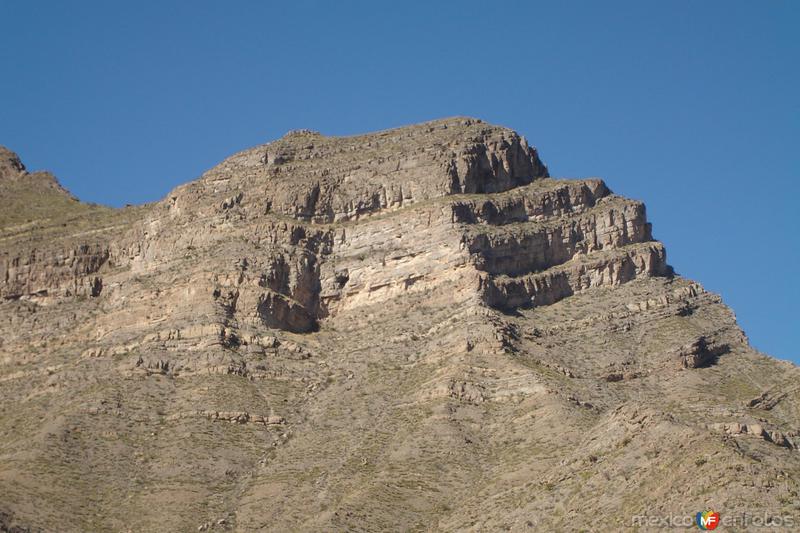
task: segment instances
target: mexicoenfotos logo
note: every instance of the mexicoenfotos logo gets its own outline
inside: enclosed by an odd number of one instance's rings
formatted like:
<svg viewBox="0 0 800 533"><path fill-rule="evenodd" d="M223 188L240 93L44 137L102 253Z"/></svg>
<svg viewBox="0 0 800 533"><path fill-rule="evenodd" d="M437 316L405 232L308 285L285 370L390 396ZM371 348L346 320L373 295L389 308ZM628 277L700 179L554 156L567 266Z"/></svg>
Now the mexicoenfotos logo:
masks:
<svg viewBox="0 0 800 533"><path fill-rule="evenodd" d="M633 527L645 528L691 528L693 524L705 531L718 529L720 526L738 528L749 531L761 528L783 528L787 530L793 530L800 531L796 526L798 522L794 516L774 514L769 511L759 511L758 513L744 512L738 514L728 512L723 516L710 509L693 514L663 515L635 515L631 517L631 523Z"/></svg>
<svg viewBox="0 0 800 533"><path fill-rule="evenodd" d="M713 510L707 509L707 510L696 513L696 525L702 530L712 530L716 529L720 522L720 516L718 512L714 512Z"/></svg>

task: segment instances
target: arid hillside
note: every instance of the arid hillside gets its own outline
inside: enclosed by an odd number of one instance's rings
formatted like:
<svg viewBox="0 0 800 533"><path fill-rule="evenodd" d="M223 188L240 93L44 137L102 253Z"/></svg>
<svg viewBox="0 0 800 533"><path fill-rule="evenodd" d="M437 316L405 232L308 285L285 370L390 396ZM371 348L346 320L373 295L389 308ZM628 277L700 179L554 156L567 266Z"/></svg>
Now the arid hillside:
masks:
<svg viewBox="0 0 800 533"><path fill-rule="evenodd" d="M611 531L642 526L641 517L688 517L709 507L728 517L751 515L800 524L800 404L798 367L754 351L721 298L675 272L647 220L644 203L617 195L600 180L551 178L537 151L513 130L459 117L353 137L328 137L305 129L232 156L154 204L118 209L80 203L48 173L27 171L14 152L0 150L0 531L28 532L147 531Z"/></svg>

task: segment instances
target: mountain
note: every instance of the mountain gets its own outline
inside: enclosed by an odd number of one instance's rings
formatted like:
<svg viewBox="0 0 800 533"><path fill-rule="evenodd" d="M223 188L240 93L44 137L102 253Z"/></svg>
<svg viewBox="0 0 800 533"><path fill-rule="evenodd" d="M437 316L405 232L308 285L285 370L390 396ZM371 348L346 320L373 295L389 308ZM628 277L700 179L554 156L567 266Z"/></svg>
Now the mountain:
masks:
<svg viewBox="0 0 800 533"><path fill-rule="evenodd" d="M328 137L305 129L232 156L155 204L115 209L78 202L47 173L29 173L12 151L0 150L0 531L466 531L613 530L688 520L709 507L723 519L770 520L789 529L798 506L800 426L797 367L756 352L719 296L676 274L650 228L643 203L616 195L599 179L565 180L550 177L536 150L515 132L474 119L458 117L353 137Z"/></svg>

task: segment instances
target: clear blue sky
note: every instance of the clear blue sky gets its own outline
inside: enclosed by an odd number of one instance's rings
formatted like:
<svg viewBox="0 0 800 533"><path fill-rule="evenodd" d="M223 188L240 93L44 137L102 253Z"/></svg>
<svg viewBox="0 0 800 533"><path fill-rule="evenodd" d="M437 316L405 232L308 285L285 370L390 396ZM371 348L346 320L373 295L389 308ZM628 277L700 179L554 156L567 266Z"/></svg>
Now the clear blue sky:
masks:
<svg viewBox="0 0 800 533"><path fill-rule="evenodd" d="M226 2L218 1L152 2L56 2L0 0L0 142L18 152L30 169L50 169L82 200L117 205L157 200L177 184L193 179L231 153L278 137L291 128L312 128L327 134L350 134L454 115L471 115L516 129L538 147L553 176L602 176L615 192L646 201L656 237L664 242L676 270L724 296L757 349L800 363L800 277L798 269L800 178L800 1L463 2Z"/></svg>

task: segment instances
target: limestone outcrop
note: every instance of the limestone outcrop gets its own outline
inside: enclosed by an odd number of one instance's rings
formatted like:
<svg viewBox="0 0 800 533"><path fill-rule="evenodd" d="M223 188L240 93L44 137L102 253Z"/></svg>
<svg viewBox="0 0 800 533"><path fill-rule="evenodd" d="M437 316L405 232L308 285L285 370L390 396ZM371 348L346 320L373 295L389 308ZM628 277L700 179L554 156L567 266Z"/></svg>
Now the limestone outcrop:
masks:
<svg viewBox="0 0 800 533"><path fill-rule="evenodd" d="M78 202L48 173L29 172L13 152L0 148L0 399L0 528L52 531L296 530L300 531L625 529L637 513L672 516L711 506L730 515L740 512L798 513L798 369L755 352L721 298L673 271L640 202L613 193L601 179L554 179L524 136L476 119L458 117L358 136L332 138L305 129L238 153L153 204L114 209Z"/></svg>

